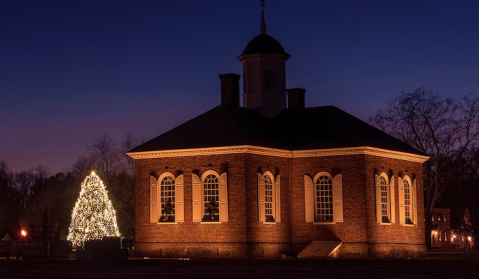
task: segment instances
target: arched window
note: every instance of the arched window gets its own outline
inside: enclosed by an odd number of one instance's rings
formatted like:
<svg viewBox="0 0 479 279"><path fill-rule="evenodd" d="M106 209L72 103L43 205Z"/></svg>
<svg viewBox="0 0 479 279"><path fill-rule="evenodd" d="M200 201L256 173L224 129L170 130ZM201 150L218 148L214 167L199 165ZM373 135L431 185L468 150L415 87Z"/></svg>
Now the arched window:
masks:
<svg viewBox="0 0 479 279"><path fill-rule="evenodd" d="M164 176L160 183L161 211L161 216L160 220L165 221L175 221L175 182L172 176L166 175L168 176Z"/></svg>
<svg viewBox="0 0 479 279"><path fill-rule="evenodd" d="M224 222L228 221L228 207L227 184L227 173L220 175L214 171L208 171L203 174L201 180L196 174L192 174L193 186L193 222Z"/></svg>
<svg viewBox="0 0 479 279"><path fill-rule="evenodd" d="M333 178L329 173L321 172L315 176L313 181L308 175L304 175L305 185L305 216L306 222L313 222L317 224L325 224L330 223L343 222L342 174L338 174Z"/></svg>
<svg viewBox="0 0 479 279"><path fill-rule="evenodd" d="M219 188L218 177L213 174L209 174L204 178L203 183L203 211L204 219L208 219L208 221L219 221Z"/></svg>
<svg viewBox="0 0 479 279"><path fill-rule="evenodd" d="M406 224L414 224L412 223L411 212L411 187L408 181L409 180L404 180L404 193L405 211L405 220Z"/></svg>
<svg viewBox="0 0 479 279"><path fill-rule="evenodd" d="M389 180L387 175L384 172L379 175L375 175L376 191L376 214L377 222L384 224L389 224L395 222L394 187L394 176Z"/></svg>
<svg viewBox="0 0 479 279"><path fill-rule="evenodd" d="M260 222L267 223L281 222L280 199L280 174L274 180L274 175L268 171L263 174L258 173L258 217Z"/></svg>
<svg viewBox="0 0 479 279"><path fill-rule="evenodd" d="M386 180L382 175L380 178L381 205L381 212L382 222L389 222L389 188Z"/></svg>
<svg viewBox="0 0 479 279"><path fill-rule="evenodd" d="M157 181L155 177L150 176L150 222L155 223L169 223L184 222L184 209L183 176L182 174L175 178L173 174L168 172L164 172Z"/></svg>
<svg viewBox="0 0 479 279"><path fill-rule="evenodd" d="M267 221L273 221L273 182L270 176L264 176L265 186L265 216Z"/></svg>
<svg viewBox="0 0 479 279"><path fill-rule="evenodd" d="M332 222L333 218L333 210L332 187L332 180L328 175L324 174L319 176L315 182L315 199L316 197L315 206L315 222Z"/></svg>
<svg viewBox="0 0 479 279"><path fill-rule="evenodd" d="M403 177L398 177L399 195L399 209L400 223L404 225L412 225L417 224L417 207L416 184L416 179L412 180L407 175ZM432 220L439 220L439 216L433 217L437 214L433 213L432 216Z"/></svg>

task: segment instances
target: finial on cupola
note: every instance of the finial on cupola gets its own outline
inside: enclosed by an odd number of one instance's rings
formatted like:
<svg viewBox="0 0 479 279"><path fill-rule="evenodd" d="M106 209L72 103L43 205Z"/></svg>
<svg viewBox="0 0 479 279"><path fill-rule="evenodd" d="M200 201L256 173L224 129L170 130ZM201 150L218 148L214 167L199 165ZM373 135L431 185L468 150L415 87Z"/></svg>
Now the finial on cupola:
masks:
<svg viewBox="0 0 479 279"><path fill-rule="evenodd" d="M266 27L264 17L264 10L265 0L261 0L261 4L260 4L262 8L262 12L261 27L260 26L261 30L261 34L266 34Z"/></svg>

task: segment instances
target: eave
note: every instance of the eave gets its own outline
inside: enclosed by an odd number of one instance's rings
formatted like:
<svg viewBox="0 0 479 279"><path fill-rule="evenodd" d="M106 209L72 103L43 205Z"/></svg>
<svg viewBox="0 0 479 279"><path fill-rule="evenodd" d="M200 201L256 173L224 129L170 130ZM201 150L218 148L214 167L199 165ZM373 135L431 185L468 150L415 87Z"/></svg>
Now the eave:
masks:
<svg viewBox="0 0 479 279"><path fill-rule="evenodd" d="M429 157L420 155L383 149L368 146L327 149L303 150L296 150L294 151L247 145L243 145L241 146L213 147L207 148L182 149L170 150L138 152L126 153L131 157L135 159L142 159L165 158L175 157L196 156L221 155L232 154L239 154L243 153L288 158L302 158L315 157L336 156L359 155L369 155L387 158L396 159L420 163L423 163L429 159Z"/></svg>

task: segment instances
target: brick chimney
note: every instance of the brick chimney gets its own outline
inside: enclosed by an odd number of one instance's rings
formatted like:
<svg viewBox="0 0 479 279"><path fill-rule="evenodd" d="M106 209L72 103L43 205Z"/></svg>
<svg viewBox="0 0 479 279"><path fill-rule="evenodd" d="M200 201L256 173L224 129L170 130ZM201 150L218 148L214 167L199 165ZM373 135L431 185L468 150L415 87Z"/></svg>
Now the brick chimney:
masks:
<svg viewBox="0 0 479 279"><path fill-rule="evenodd" d="M286 90L288 97L288 109L292 109L305 108L305 94L306 90L301 88L291 88L293 89L288 89Z"/></svg>
<svg viewBox="0 0 479 279"><path fill-rule="evenodd" d="M239 80L241 76L233 73L227 74L220 74L219 77L221 81L221 104L232 105L230 106L239 107L240 103L239 86Z"/></svg>

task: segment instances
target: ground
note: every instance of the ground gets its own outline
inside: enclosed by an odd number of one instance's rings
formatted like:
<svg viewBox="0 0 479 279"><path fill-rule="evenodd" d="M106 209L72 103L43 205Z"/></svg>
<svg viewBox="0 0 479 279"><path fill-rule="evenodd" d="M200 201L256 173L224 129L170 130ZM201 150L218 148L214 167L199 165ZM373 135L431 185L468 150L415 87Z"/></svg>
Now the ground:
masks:
<svg viewBox="0 0 479 279"><path fill-rule="evenodd" d="M237 278L378 278L479 278L479 253L440 253L430 255L424 259L360 259L354 260L332 259L264 259L230 260L195 259L186 260L158 259L131 259L127 261L119 262L98 261L94 262L52 259L48 260L0 260L0 278L169 278L210 278L214 279Z"/></svg>

